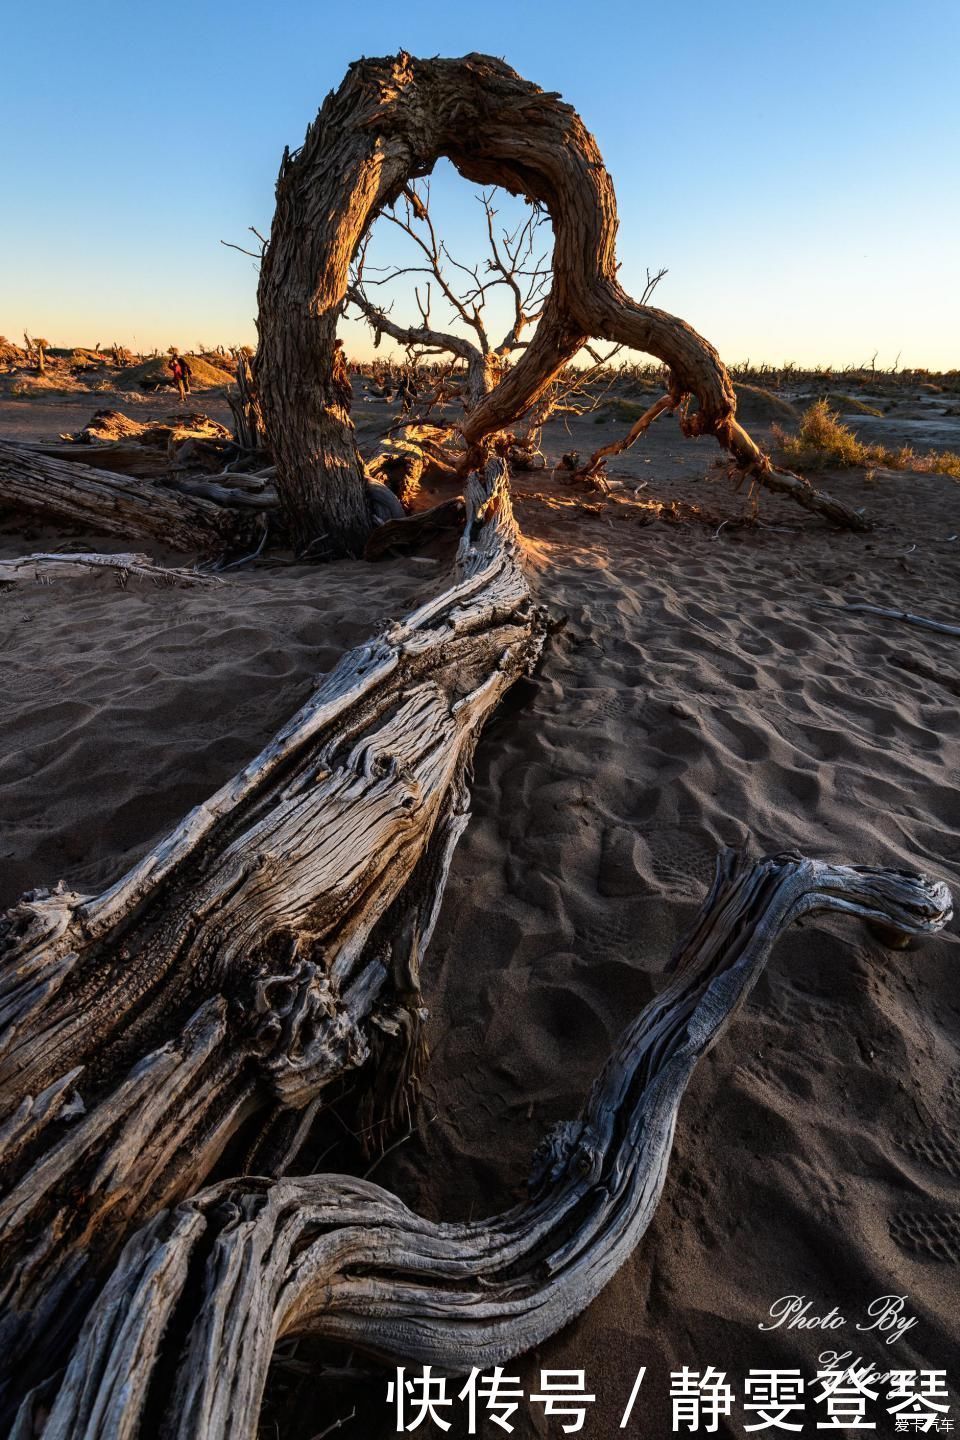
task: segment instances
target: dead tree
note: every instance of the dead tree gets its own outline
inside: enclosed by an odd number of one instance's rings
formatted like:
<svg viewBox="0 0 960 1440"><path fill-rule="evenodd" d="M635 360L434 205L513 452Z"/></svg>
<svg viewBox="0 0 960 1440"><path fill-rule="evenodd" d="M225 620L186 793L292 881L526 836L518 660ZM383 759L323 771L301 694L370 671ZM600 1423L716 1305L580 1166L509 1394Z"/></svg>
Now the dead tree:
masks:
<svg viewBox="0 0 960 1440"><path fill-rule="evenodd" d="M545 629L520 570L518 539L501 462L494 460L468 490L470 513L452 585L343 661L265 750L110 889L93 899L66 891L32 892L9 914L0 959L0 1271L9 1279L0 1324L0 1358L17 1373L38 1379L57 1366L117 1250L144 1217L193 1193L243 1125L245 1146L235 1161L245 1172L280 1173L296 1153L326 1086L366 1060L375 1036L396 1035L393 1062L385 1046L382 1114L401 1107L420 1049L420 961L433 927L450 858L468 814L466 778L479 731L507 688L535 662Z"/></svg>
<svg viewBox="0 0 960 1440"><path fill-rule="evenodd" d="M813 867L792 857L747 873L724 871L670 999L647 1013L589 1104L582 1125L558 1135L531 1209L478 1229L429 1226L362 1181L335 1182L311 1195L238 1182L241 1239L274 1247L253 1292L238 1288L239 1312L203 1269L208 1232L213 1266L245 1261L209 1195L176 1209L221 1172L282 1178L300 1148L329 1086L375 1053L377 1112L385 1122L405 1112L421 1051L421 966L468 806L467 776L480 729L505 692L538 658L546 627L525 580L497 433L534 404L590 333L649 350L669 361L676 393L698 397L686 428L714 434L758 474L766 463L733 418L733 388L715 352L681 321L629 301L613 279L612 188L575 113L489 58L422 62L404 56L356 64L279 177L277 222L262 273L258 379L277 463L278 492L303 540L323 524L349 549L369 528L368 491L334 370L335 330L351 256L371 216L444 152L480 184L504 183L549 205L557 234L553 290L522 360L464 421L467 519L453 577L442 592L343 660L262 753L99 897L35 889L7 914L0 928L0 1338L7 1413L36 1382L48 1393L86 1323L47 1435L135 1436L142 1399L131 1372L152 1373L162 1327L170 1327L169 1375L179 1367L177 1424L183 1434L249 1434L272 1336L324 1312L319 1332L359 1338L361 1291L374 1300L370 1347L390 1355L408 1333L413 1358L434 1338L447 1357L513 1352L565 1319L626 1256L653 1207L686 1074L749 987L775 932L804 909L853 909L908 935L938 927L950 905L945 889L918 877ZM379 1216L400 1245L386 1250L394 1276L357 1277L350 1230L318 1234L355 1214L367 1263ZM411 1326L408 1295L431 1306L430 1270L453 1295L455 1281L468 1285L462 1332L437 1303L437 1325ZM605 1127L612 1102L627 1125L655 1126L632 1169ZM290 1195L303 1199L304 1257L329 1287L311 1288L307 1270L290 1273ZM222 1362L231 1397L196 1357L210 1319L225 1324ZM628 1178L608 1217L598 1205L610 1187L576 1189L599 1176ZM108 477L84 469L102 514ZM144 1221L153 1227L134 1240L97 1302L111 1267ZM175 1356L178 1328L189 1344L183 1368ZM193 1257L184 1304L171 1310ZM0 458L26 464L14 447L0 447ZM508 1293L515 1260L523 1293ZM588 1258L562 1275L575 1251ZM29 1400L19 1423L34 1424Z"/></svg>
<svg viewBox="0 0 960 1440"><path fill-rule="evenodd" d="M239 347L234 353L237 394L227 396L234 419L234 431L237 441L244 449L255 451L263 449L265 444L263 420L252 367L253 351L248 347Z"/></svg>
<svg viewBox="0 0 960 1440"><path fill-rule="evenodd" d="M549 213L554 229L553 285L522 357L460 424L467 452L491 432L506 430L543 397L557 374L593 337L652 354L669 368L669 389L686 435L712 434L749 477L769 486L778 477L769 460L736 421L734 386L715 349L682 320L629 298L616 279L614 191L595 142L571 107L518 76L505 63L475 54L463 60L419 60L403 54L390 60L364 60L353 64L339 90L328 97L298 151L285 155L276 188L276 214L260 272L258 380L268 433L278 467L278 489L294 541L304 549L322 535L345 553L360 553L372 525L363 470L348 412L332 381L336 327L348 289L350 267L373 220L445 155L468 180L525 195ZM834 502L825 508L810 491L811 506L858 529L864 518ZM802 483L789 476L786 487L794 492Z"/></svg>
<svg viewBox="0 0 960 1440"><path fill-rule="evenodd" d="M308 1335L340 1342L378 1358L461 1373L492 1368L537 1345L583 1310L636 1248L656 1209L665 1180L679 1105L696 1064L727 1030L765 966L777 937L797 918L837 910L885 927L892 941L930 934L950 920L947 887L904 872L828 865L788 854L754 863L727 851L699 916L672 958L670 982L625 1031L576 1119L554 1126L534 1157L527 1202L485 1221L441 1224L414 1215L398 1198L369 1181L338 1175L223 1183L155 1216L129 1243L90 1315L55 1397L48 1386L24 1400L13 1438L32 1436L35 1411L53 1401L44 1440L138 1436L149 1403L153 1427L175 1440L253 1440L273 1349L280 1339Z"/></svg>
<svg viewBox="0 0 960 1440"><path fill-rule="evenodd" d="M498 240L493 188L481 194L489 248L483 270L454 259L437 234L430 211L429 180L418 187L411 181L398 201L384 210L381 219L393 224L411 239L418 251L416 265L392 267L376 274L368 261L369 230L361 244L351 274L346 298L370 324L378 347L384 334L422 356L452 355L465 365L464 408L471 409L497 385L505 361L526 344L525 332L538 322L550 280L549 255L539 251L541 230L549 217L537 206L512 230L502 230ZM392 319L388 309L373 302L370 292L374 287L389 286L406 275L427 276L426 282L414 286L414 299L420 315L419 323L403 326ZM485 310L494 292L506 289L510 295L514 311L508 329L499 341L491 339ZM435 288L443 298L454 320L467 335L438 328L431 319ZM466 279L458 284L450 271L457 270Z"/></svg>
<svg viewBox="0 0 960 1440"><path fill-rule="evenodd" d="M372 279L366 253L372 232L367 233L352 271L348 299L370 323L378 347L385 333L419 358L447 355L465 364L462 408L468 413L496 386L513 355L527 346L526 331L538 322L551 276L548 254L537 254L539 232L546 218L542 209L531 209L526 219L497 238L493 189L479 196L484 210L489 251L483 269L455 260L437 236L430 213L429 184L417 191L412 185L404 192L405 211L398 213L396 205L382 215L411 237L421 252L421 265L389 268ZM544 463L539 451L543 427L553 415L583 414L597 407L607 387L594 385L622 347L614 345L602 355L590 344L585 348L592 363L580 371L566 370L548 388L515 429L508 453L511 465L528 470ZM403 425L367 464L367 475L389 479L404 502L416 492L421 473L436 473L437 458L448 469L460 465L462 441L455 425L446 426L446 434L431 425L427 444L417 421ZM404 327L370 299L368 287L392 284L404 275L430 275L457 321L474 332L472 337L431 327L432 283L414 286L414 300L420 312L420 323ZM514 310L509 327L499 343L491 342L485 311L491 296L500 289L508 291ZM667 271L649 272L639 303L645 306ZM448 274L448 266L467 277L460 286Z"/></svg>
<svg viewBox="0 0 960 1440"><path fill-rule="evenodd" d="M31 339L26 331L24 331L24 339L27 352L35 351L37 373L42 376L46 374L46 351L49 347L50 342L44 338L37 338Z"/></svg>

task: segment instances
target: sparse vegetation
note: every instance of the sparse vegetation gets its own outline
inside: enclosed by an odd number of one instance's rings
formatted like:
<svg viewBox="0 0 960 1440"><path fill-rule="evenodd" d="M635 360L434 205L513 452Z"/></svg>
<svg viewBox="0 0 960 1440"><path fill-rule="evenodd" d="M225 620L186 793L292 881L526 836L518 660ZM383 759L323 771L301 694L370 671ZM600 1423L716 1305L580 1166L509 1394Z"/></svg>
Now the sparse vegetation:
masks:
<svg viewBox="0 0 960 1440"><path fill-rule="evenodd" d="M856 397L838 392L821 397L825 403L832 403L838 412L865 415L882 418L884 412L880 409L865 402Z"/></svg>
<svg viewBox="0 0 960 1440"><path fill-rule="evenodd" d="M960 454L948 451L921 453L906 445L896 448L862 442L840 419L837 411L831 409L827 399L819 399L803 413L797 435L788 435L778 426L773 427L781 450L787 462L801 469L813 469L831 466L841 467L884 468L904 471L945 473L960 481Z"/></svg>

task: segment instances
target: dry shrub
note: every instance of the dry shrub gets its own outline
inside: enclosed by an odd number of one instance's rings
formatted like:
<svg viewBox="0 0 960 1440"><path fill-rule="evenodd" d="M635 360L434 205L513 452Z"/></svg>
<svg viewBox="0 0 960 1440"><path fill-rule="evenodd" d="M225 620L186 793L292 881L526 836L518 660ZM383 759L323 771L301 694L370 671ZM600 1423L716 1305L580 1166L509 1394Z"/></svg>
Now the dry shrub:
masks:
<svg viewBox="0 0 960 1440"><path fill-rule="evenodd" d="M797 435L788 435L778 427L774 427L777 440L784 456L790 464L802 469L821 468L828 466L841 467L883 468L921 473L945 473L960 481L960 454L948 451L918 453L910 446L890 448L878 443L870 444L860 441L852 431L840 421L839 414L831 409L826 399L819 399L803 413Z"/></svg>

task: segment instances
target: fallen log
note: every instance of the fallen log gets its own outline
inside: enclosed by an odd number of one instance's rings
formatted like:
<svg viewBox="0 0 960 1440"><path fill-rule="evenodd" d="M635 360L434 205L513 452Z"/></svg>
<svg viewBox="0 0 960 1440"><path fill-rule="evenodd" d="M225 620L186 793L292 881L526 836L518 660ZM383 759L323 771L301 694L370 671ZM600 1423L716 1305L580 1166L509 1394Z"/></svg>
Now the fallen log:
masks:
<svg viewBox="0 0 960 1440"><path fill-rule="evenodd" d="M123 474L152 478L163 476L186 457L208 470L222 461L223 454L237 448L225 426L200 412L177 412L161 419L139 421L112 409L99 409L79 432L60 434L60 444L32 443L26 447L38 454Z"/></svg>
<svg viewBox="0 0 960 1440"><path fill-rule="evenodd" d="M36 451L0 439L0 510L8 508L50 521L65 522L106 535L147 538L177 550L210 554L248 544L254 532L250 519L233 510L197 498L180 495L147 479L136 479L42 455Z"/></svg>
<svg viewBox="0 0 960 1440"><path fill-rule="evenodd" d="M49 459L58 460L131 477L153 479L170 473L171 462L165 451L138 443L119 440L100 443L96 445L79 443L33 444L28 447L32 453Z"/></svg>
<svg viewBox="0 0 960 1440"><path fill-rule="evenodd" d="M32 554L14 559L0 560L0 585L30 581L46 585L59 578L76 579L98 572L113 571L119 586L124 587L130 578L147 579L158 585L204 586L222 583L215 576L194 570L158 566L144 553L103 554L91 552L67 554L53 552Z"/></svg>
<svg viewBox="0 0 960 1440"><path fill-rule="evenodd" d="M167 480L166 486L180 494L194 496L221 506L252 510L277 510L279 503L277 493L274 487L265 483L258 486L224 484L216 477L209 479L186 477L172 477Z"/></svg>
<svg viewBox="0 0 960 1440"><path fill-rule="evenodd" d="M383 438L376 453L365 465L366 478L386 484L399 499L406 510L415 502L422 481L441 480L459 481L464 454L451 447L457 436L454 430L432 425L409 423Z"/></svg>
<svg viewBox="0 0 960 1440"><path fill-rule="evenodd" d="M502 696L539 656L546 627L520 569L519 539L501 461L494 461L467 488L468 517L451 585L377 638L346 656L262 753L102 895L88 898L59 888L29 893L2 921L0 941L0 1354L5 1401L58 1367L117 1252L137 1224L195 1191L232 1143L234 1168L278 1175L298 1149L325 1086L367 1059L372 1033L399 1036L395 1047L377 1042L379 1059L405 1095L421 1044L420 960L432 931L453 850L468 816L467 776L480 730Z"/></svg>
<svg viewBox="0 0 960 1440"><path fill-rule="evenodd" d="M77 433L61 434L60 439L74 446L81 445L103 450L109 449L111 443L126 439L136 440L142 446L165 450L188 439L230 440L230 432L219 422L201 412L178 411L161 419L137 420L113 409L97 409L91 418Z"/></svg>
<svg viewBox="0 0 960 1440"><path fill-rule="evenodd" d="M36 1407L52 1402L44 1440L140 1436L149 1401L151 1430L179 1440L253 1440L270 1360L279 1339L308 1335L339 1342L376 1357L460 1374L494 1367L541 1343L584 1309L634 1251L655 1212L665 1181L679 1104L698 1060L723 1036L755 984L778 937L799 917L834 911L858 916L899 938L929 935L950 921L952 898L944 885L913 873L830 865L789 853L752 863L729 851L719 859L715 881L693 926L673 956L668 984L625 1031L575 1120L554 1126L535 1155L527 1202L487 1221L444 1224L419 1217L395 1196L369 1181L337 1175L227 1181L158 1216L131 1240L92 1311L54 1398L50 1386L25 1400L13 1437L31 1437Z"/></svg>

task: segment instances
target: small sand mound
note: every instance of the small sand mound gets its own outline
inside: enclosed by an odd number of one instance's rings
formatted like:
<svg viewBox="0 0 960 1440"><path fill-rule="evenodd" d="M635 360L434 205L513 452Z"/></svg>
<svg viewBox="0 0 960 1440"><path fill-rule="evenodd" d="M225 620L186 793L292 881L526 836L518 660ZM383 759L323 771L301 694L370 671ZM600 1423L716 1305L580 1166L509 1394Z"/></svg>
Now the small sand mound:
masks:
<svg viewBox="0 0 960 1440"><path fill-rule="evenodd" d="M748 428L770 429L775 423L784 424L799 421L799 413L793 405L770 391L753 385L737 384L735 388L737 400L737 418ZM651 390L636 398L612 397L599 406L595 418L595 423L611 422L634 424L664 392Z"/></svg>
<svg viewBox="0 0 960 1440"><path fill-rule="evenodd" d="M189 439L230 440L230 431L219 422L199 412L181 412L156 420L138 421L116 410L105 408L97 410L89 421L75 434L64 434L59 438L77 443L108 443L131 438L146 446L165 448L171 443Z"/></svg>
<svg viewBox="0 0 960 1440"><path fill-rule="evenodd" d="M797 406L801 411L820 400L825 400L830 409L841 414L855 414L882 417L883 411L875 406L867 403L854 396L841 392L820 390L795 397Z"/></svg>
<svg viewBox="0 0 960 1440"><path fill-rule="evenodd" d="M163 355L148 359L140 364L126 368L118 377L117 385L120 390L145 389L149 390L174 384L169 368L169 356ZM217 368L199 356L186 355L191 371L191 389L198 390L228 386L234 383L233 377L228 371Z"/></svg>
<svg viewBox="0 0 960 1440"><path fill-rule="evenodd" d="M799 412L792 404L769 390L749 384L735 384L737 404L737 418L748 430L752 427L761 428L769 428L776 423L784 424L799 421Z"/></svg>
<svg viewBox="0 0 960 1440"><path fill-rule="evenodd" d="M144 424L111 409L98 409L87 423L75 435L61 436L81 443L100 442L110 442L129 437L139 437L145 428Z"/></svg>
<svg viewBox="0 0 960 1440"><path fill-rule="evenodd" d="M102 353L85 348L76 347L66 357L73 372L77 373L87 370L97 370L105 368L108 362L108 357Z"/></svg>

